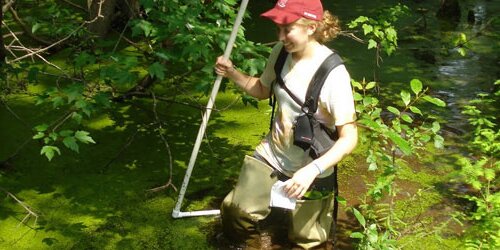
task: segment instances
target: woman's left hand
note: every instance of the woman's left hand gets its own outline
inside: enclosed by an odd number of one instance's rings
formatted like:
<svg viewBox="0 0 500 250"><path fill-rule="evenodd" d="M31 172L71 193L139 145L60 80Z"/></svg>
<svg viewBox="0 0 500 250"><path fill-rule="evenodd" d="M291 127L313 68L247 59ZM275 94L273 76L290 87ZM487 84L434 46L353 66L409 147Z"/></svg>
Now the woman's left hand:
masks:
<svg viewBox="0 0 500 250"><path fill-rule="evenodd" d="M319 173L317 168L312 165L307 165L296 172L293 177L285 182L284 191L289 198L301 199L307 191L310 186Z"/></svg>

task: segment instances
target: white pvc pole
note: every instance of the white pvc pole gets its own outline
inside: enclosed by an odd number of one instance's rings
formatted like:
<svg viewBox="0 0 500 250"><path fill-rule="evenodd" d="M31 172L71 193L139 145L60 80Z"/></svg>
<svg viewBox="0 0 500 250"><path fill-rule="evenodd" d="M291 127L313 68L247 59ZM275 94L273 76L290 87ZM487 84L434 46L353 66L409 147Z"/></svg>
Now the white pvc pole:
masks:
<svg viewBox="0 0 500 250"><path fill-rule="evenodd" d="M190 212L181 212L180 210L189 181L199 150L214 103L223 77L219 75L216 79L205 112L202 118L202 122L197 137L184 178L179 194L176 205L172 213L172 217L177 218L193 216L215 215L220 214L219 210L196 211ZM231 53L237 34L238 30L243 18L248 2L248 0L242 0L230 37L226 46L223 57L228 59Z"/></svg>

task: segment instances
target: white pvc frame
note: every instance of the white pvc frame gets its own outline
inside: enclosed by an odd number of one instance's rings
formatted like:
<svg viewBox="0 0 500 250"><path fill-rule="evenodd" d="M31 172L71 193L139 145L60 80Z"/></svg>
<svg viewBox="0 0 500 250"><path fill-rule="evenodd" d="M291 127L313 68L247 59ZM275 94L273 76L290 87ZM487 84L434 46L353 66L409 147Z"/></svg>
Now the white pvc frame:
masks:
<svg viewBox="0 0 500 250"><path fill-rule="evenodd" d="M179 194L177 202L172 213L172 217L175 218L212 215L219 215L221 210L210 210L181 212L180 210L184 197L199 150L214 103L223 77L219 75L216 79L211 94L210 98L206 107L206 111L202 118L202 122L197 137L184 178ZM228 59L231 53L237 34L238 30L243 18L248 2L248 0L242 0L232 31L224 52L224 58Z"/></svg>

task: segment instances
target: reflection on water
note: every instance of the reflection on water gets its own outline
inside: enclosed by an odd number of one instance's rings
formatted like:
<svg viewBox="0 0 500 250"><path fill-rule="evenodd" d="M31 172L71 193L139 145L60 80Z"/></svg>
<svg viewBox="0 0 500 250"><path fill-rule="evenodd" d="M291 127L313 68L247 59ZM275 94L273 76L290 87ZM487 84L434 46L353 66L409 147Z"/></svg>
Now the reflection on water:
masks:
<svg viewBox="0 0 500 250"><path fill-rule="evenodd" d="M437 76L443 80L448 81L452 81L456 85L463 86L474 81L482 71L481 69L480 56L475 55L465 58L466 57L456 59L450 58L446 58L438 65L438 69L439 75Z"/></svg>

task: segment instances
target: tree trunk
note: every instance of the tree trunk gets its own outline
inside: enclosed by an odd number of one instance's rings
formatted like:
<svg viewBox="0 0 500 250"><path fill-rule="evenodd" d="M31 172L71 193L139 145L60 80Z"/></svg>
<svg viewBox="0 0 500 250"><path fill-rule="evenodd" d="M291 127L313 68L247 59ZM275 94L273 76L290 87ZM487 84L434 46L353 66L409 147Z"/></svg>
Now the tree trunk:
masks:
<svg viewBox="0 0 500 250"><path fill-rule="evenodd" d="M117 0L92 0L90 6L89 5L90 20L95 20L89 24L89 32L93 33L99 37L105 37L111 29L111 25L115 14L115 9ZM99 17L98 15L102 15Z"/></svg>
<svg viewBox="0 0 500 250"><path fill-rule="evenodd" d="M441 0L441 5L436 15L439 19L455 22L459 22L461 16L461 12L459 2L458 0Z"/></svg>
<svg viewBox="0 0 500 250"><path fill-rule="evenodd" d="M0 0L0 64L1 66L4 62L5 64L6 55L6 51L4 46L4 42L2 29L3 15L3 10L4 0Z"/></svg>

